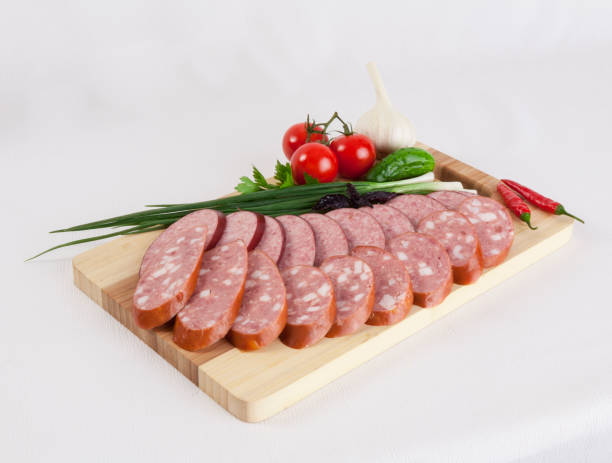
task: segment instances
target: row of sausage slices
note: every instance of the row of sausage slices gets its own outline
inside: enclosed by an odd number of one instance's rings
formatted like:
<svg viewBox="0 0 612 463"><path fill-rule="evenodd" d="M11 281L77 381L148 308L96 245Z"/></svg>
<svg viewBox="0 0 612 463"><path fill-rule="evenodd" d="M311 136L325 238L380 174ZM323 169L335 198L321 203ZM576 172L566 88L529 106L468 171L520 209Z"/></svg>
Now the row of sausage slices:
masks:
<svg viewBox="0 0 612 463"><path fill-rule="evenodd" d="M184 217L172 225L154 241L145 254L133 300L133 313L137 325L148 330L174 320L174 341L182 348L193 351L205 348L225 337L240 349L255 350L279 338L290 347L301 348L314 344L324 336L335 337L355 333L363 324L391 325L405 318L413 305L432 307L442 302L450 292L453 284L472 284L479 278L484 268L497 265L505 259L513 242L514 226L508 211L498 202L489 198L465 193L445 191L424 195L400 195L385 204L357 209L339 209L323 214L287 215L273 218L244 210L226 215L214 210L199 210Z"/></svg>

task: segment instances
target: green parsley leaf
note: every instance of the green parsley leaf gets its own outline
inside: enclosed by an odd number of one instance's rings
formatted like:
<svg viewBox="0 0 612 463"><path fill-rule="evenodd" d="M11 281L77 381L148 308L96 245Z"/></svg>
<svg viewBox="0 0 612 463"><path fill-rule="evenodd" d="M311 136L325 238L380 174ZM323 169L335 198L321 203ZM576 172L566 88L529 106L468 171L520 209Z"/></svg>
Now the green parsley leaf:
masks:
<svg viewBox="0 0 612 463"><path fill-rule="evenodd" d="M235 186L235 190L241 193L249 193L262 190L262 188L246 176L240 177L241 183Z"/></svg>
<svg viewBox="0 0 612 463"><path fill-rule="evenodd" d="M255 183L264 189L268 189L277 188L277 187L278 186L269 184L263 174L254 166L253 167L253 177L255 181Z"/></svg>
<svg viewBox="0 0 612 463"><path fill-rule="evenodd" d="M289 162L283 164L277 160L275 168L275 173L274 177L279 183L279 188L284 188L296 185L295 184L292 175L291 166Z"/></svg>
<svg viewBox="0 0 612 463"><path fill-rule="evenodd" d="M309 175L308 173L304 172L304 176L305 184L307 185L314 184L318 184L320 183L319 180Z"/></svg>

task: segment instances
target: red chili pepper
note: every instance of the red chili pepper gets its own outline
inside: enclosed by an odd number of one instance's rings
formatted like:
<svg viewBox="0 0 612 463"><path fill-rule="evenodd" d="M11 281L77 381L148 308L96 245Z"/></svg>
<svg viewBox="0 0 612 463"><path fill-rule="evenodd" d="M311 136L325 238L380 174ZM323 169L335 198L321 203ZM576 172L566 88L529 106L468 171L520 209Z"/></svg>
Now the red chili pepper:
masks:
<svg viewBox="0 0 612 463"><path fill-rule="evenodd" d="M534 230L538 227L533 227L530 222L531 218L531 212L529 208L522 198L513 191L505 184L503 182L499 182L497 186L497 190L502 197L506 205L511 209L513 213L528 225L530 229Z"/></svg>
<svg viewBox="0 0 612 463"><path fill-rule="evenodd" d="M566 215L584 223L584 221L566 211L563 205L532 190L514 181L506 179L501 180L516 192L523 196L528 201L543 210L558 215Z"/></svg>

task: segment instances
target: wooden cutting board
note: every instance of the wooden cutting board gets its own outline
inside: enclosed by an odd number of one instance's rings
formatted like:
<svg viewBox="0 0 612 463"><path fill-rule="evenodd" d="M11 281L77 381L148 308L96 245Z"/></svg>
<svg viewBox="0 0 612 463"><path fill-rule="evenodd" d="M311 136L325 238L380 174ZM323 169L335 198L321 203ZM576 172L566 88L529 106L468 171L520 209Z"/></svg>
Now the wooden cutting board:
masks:
<svg viewBox="0 0 612 463"><path fill-rule="evenodd" d="M388 327L365 326L353 335L334 339L325 338L312 347L296 351L277 341L256 352L242 352L223 340L208 348L196 353L185 351L172 342L172 327L170 323L153 330L144 330L137 327L132 320L132 296L137 282L140 263L146 248L160 232L122 237L104 244L73 258L74 284L228 411L240 419L249 422L261 421L277 413L459 307L466 302L508 278L565 244L571 237L573 222L570 218L533 211L533 222L539 226L538 231L531 231L521 222L515 219L515 240L508 257L504 263L485 272L476 284L465 286L454 285L452 292L443 303L434 308L422 309L415 306L407 318L398 324ZM436 178L447 181L461 181L465 188L477 189L480 194L500 199L496 192L497 179L425 145L418 144L433 155L436 161Z"/></svg>

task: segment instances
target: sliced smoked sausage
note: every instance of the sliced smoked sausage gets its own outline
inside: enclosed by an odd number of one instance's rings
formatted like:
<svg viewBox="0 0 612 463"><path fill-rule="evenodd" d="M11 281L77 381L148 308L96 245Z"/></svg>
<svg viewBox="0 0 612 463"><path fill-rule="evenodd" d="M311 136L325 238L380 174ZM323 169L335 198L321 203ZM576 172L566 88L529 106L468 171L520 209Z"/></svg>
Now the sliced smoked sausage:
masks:
<svg viewBox="0 0 612 463"><path fill-rule="evenodd" d="M233 345L242 350L255 350L267 345L279 336L285 326L287 315L286 293L284 284L277 267L267 254L258 250L252 250L248 256L248 269L244 292L240 309L237 317L228 334L228 338Z"/></svg>
<svg viewBox="0 0 612 463"><path fill-rule="evenodd" d="M202 220L202 214L192 213L180 219L165 230L148 248L143 259L146 264L141 270L140 276L133 297L133 315L135 322L139 327L148 329L162 325L171 319L183 308L194 291L205 247L207 232L206 220Z"/></svg>
<svg viewBox="0 0 612 463"><path fill-rule="evenodd" d="M358 209L375 218L383 230L385 237L387 243L394 237L407 232L413 232L414 228L408 217L403 213L392 207L381 204L375 204L371 207L362 207Z"/></svg>
<svg viewBox="0 0 612 463"><path fill-rule="evenodd" d="M298 265L305 265L312 266L315 259L316 248L313 230L305 220L297 216L291 215L282 215L275 218L283 227L285 234L285 246L278 262L278 266L280 270Z"/></svg>
<svg viewBox="0 0 612 463"><path fill-rule="evenodd" d="M364 260L372 268L375 279L375 300L372 312L366 323L370 325L392 325L404 319L410 311L413 303L413 295L410 277L406 268L401 261L390 253L375 247L361 246L354 249L351 254Z"/></svg>
<svg viewBox="0 0 612 463"><path fill-rule="evenodd" d="M417 227L422 218L431 213L440 210L446 210L447 208L439 202L432 198L425 195L413 194L404 194L395 197L386 203L386 205L396 208L407 216L415 228Z"/></svg>
<svg viewBox="0 0 612 463"><path fill-rule="evenodd" d="M430 192L427 196L434 199L439 202L443 205L450 210L454 210L466 199L466 195L455 191L443 191Z"/></svg>
<svg viewBox="0 0 612 463"><path fill-rule="evenodd" d="M428 235L408 232L393 239L389 244L389 251L397 257L406 267L411 279L414 296L414 303L422 307L432 307L442 302L451 291L453 282L453 276L450 260L443 246L434 238Z"/></svg>
<svg viewBox="0 0 612 463"><path fill-rule="evenodd" d="M314 213L308 213L300 216L309 223L314 233L316 249L314 265L319 266L323 261L329 257L337 255L347 255L349 252L349 245L345 234L339 224L332 219L322 214Z"/></svg>
<svg viewBox="0 0 612 463"><path fill-rule="evenodd" d="M369 318L373 308L375 295L375 283L373 271L365 261L355 256L334 256L324 261L320 267L332 282L336 301L336 315L334 323L326 337L336 337L351 334L358 330Z"/></svg>
<svg viewBox="0 0 612 463"><path fill-rule="evenodd" d="M373 217L360 210L349 208L340 208L326 213L325 215L336 221L344 232L348 241L349 247L351 249L357 246L375 246L384 249L385 245L385 237L383 229Z"/></svg>
<svg viewBox="0 0 612 463"><path fill-rule="evenodd" d="M226 218L226 224L225 229L216 246L227 244L239 239L244 242L248 250L254 249L258 244L265 231L265 220L263 215L248 211L239 211L229 214Z"/></svg>
<svg viewBox="0 0 612 463"><path fill-rule="evenodd" d="M287 293L288 314L285 328L280 336L282 342L292 348L299 349L312 345L324 337L334 322L336 310L334 293L331 280L318 268L309 266L296 266L283 270L282 274Z"/></svg>
<svg viewBox="0 0 612 463"><path fill-rule="evenodd" d="M504 261L507 256L513 242L514 236L514 227L511 216L506 208L498 202L490 198L481 196L476 196L466 199L456 210L465 215L474 226L476 231L482 252L484 268L495 266Z"/></svg>
<svg viewBox="0 0 612 463"><path fill-rule="evenodd" d="M205 249L209 249L215 246L222 234L224 230L226 222L226 217L222 212L210 209L205 209L193 212L188 215L190 221L198 222L200 227L206 226L207 231ZM150 252L145 253L140 269L140 276L147 270L149 263L155 261L155 256L157 256L157 251L162 248L156 246L150 245ZM163 232L156 240L165 240Z"/></svg>
<svg viewBox="0 0 612 463"><path fill-rule="evenodd" d="M232 326L239 311L243 294L247 272L247 247L241 239L229 243L218 245L206 253L203 259L196 288L191 298L182 311L178 314L174 327L174 342L184 349L194 351L207 347L225 336Z"/></svg>
<svg viewBox="0 0 612 463"><path fill-rule="evenodd" d="M264 216L265 222L265 229L260 241L256 248L258 250L265 252L275 263L278 262L284 248L285 240L285 232L283 228L277 220L268 216Z"/></svg>
<svg viewBox="0 0 612 463"><path fill-rule="evenodd" d="M482 273L483 269L483 260L478 238L475 228L464 215L458 212L449 210L435 212L427 216L422 220L417 228L418 232L430 235L437 239L445 249L450 259L455 283L464 285L476 282Z"/></svg>

